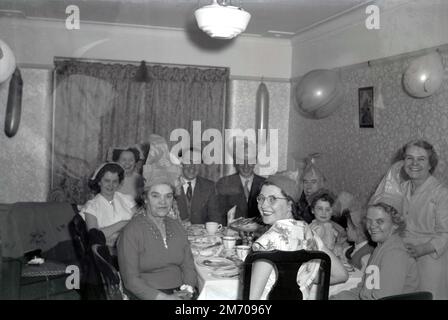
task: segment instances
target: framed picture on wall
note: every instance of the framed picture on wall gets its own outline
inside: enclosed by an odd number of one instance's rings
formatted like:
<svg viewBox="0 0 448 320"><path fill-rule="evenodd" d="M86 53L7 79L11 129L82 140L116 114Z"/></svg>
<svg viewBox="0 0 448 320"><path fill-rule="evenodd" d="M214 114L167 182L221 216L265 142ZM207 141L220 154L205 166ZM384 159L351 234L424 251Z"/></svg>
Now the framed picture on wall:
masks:
<svg viewBox="0 0 448 320"><path fill-rule="evenodd" d="M364 87L358 89L359 107L359 122L360 128L374 128L374 87Z"/></svg>

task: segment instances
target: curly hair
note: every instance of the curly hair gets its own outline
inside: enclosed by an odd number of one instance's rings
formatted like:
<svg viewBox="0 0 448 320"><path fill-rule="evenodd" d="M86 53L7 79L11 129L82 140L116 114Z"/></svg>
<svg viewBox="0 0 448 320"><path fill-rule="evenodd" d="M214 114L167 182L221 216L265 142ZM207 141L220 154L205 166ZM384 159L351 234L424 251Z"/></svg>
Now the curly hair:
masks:
<svg viewBox="0 0 448 320"><path fill-rule="evenodd" d="M409 142L404 145L401 150L400 155L400 160L404 160L406 156L406 151L409 147L414 146L420 147L421 148L425 150L428 154L428 159L430 166L430 171L429 169L430 174L433 174L438 164L438 156L433 146L433 145L426 141L421 139L417 139Z"/></svg>
<svg viewBox="0 0 448 320"><path fill-rule="evenodd" d="M312 198L310 206L313 210L319 200L324 201L329 203L332 208L335 202L335 197L329 190L325 189L319 189L316 193L312 195Z"/></svg>
<svg viewBox="0 0 448 320"><path fill-rule="evenodd" d="M395 208L394 207L383 202L378 202L368 206L367 209L374 208L378 208L382 210L389 215L393 224L397 226L395 233L399 233L397 234L402 235L406 227L406 224L404 216Z"/></svg>
<svg viewBox="0 0 448 320"><path fill-rule="evenodd" d="M124 170L119 164L115 163L107 163L102 167L96 175L95 179L90 179L88 183L89 188L90 188L95 195L101 192L101 188L99 185L99 183L103 177L107 172L116 173L118 174L119 182L120 183L123 181L124 177Z"/></svg>

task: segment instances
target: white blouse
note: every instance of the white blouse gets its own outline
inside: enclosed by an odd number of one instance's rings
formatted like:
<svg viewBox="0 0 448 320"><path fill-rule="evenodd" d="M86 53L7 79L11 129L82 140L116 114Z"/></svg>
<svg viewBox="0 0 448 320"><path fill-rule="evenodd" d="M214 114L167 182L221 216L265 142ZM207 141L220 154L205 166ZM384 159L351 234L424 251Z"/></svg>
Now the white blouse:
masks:
<svg viewBox="0 0 448 320"><path fill-rule="evenodd" d="M130 220L133 215L132 209L136 204L132 196L120 193L121 192L115 192L114 195L113 200L110 202L100 194L98 194L92 199L87 202L81 210L80 213L85 220L85 213L91 214L97 218L98 226L100 228L107 227L116 223L120 221L126 220Z"/></svg>

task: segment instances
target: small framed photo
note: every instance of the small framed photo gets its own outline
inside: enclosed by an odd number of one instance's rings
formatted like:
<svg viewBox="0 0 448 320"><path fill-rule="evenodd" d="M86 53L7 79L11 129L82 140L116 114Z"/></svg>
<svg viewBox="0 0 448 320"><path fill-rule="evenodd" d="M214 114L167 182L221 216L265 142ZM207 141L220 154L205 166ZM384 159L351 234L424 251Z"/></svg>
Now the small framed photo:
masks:
<svg viewBox="0 0 448 320"><path fill-rule="evenodd" d="M364 87L358 89L359 107L359 124L360 128L374 128L374 87Z"/></svg>

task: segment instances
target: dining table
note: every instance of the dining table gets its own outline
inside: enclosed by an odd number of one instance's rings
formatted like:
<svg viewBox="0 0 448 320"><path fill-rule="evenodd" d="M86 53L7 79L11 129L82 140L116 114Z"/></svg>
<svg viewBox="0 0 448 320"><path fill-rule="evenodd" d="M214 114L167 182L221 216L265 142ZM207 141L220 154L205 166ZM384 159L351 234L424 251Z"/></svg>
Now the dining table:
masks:
<svg viewBox="0 0 448 320"><path fill-rule="evenodd" d="M224 248L221 237L230 235L235 236L238 240L239 234L230 228L224 227L214 235L207 234L204 225L191 225L186 227L192 250L198 277L198 283L199 293L198 300L242 300L243 282L242 274L244 262L237 256L235 248L229 249ZM349 290L356 287L362 279L363 275L361 271L352 268L348 270L350 276L346 282L330 286L329 291L329 297L342 291ZM311 290L310 299L312 299L316 292L314 286Z"/></svg>

